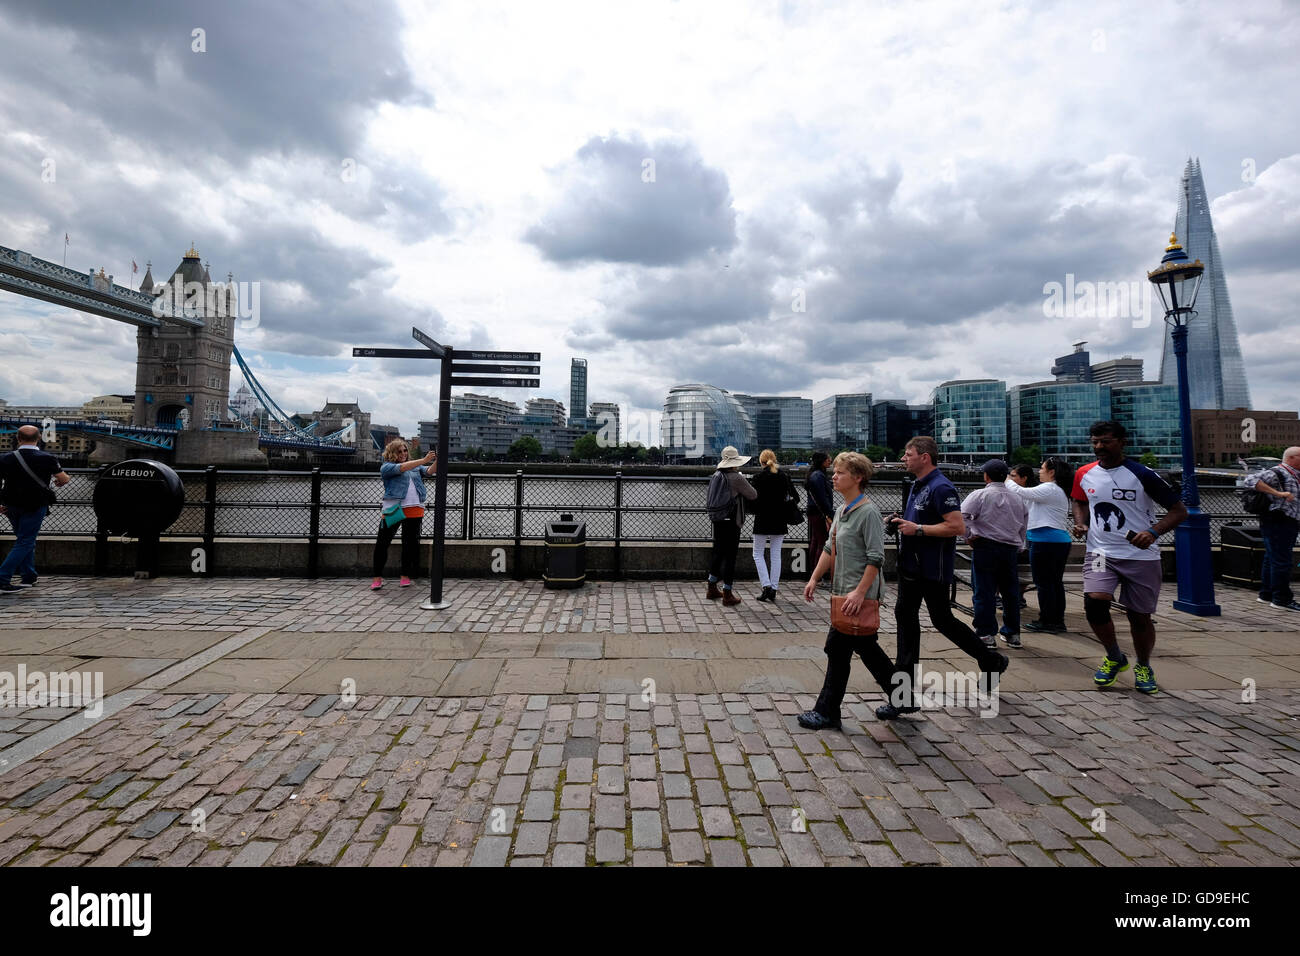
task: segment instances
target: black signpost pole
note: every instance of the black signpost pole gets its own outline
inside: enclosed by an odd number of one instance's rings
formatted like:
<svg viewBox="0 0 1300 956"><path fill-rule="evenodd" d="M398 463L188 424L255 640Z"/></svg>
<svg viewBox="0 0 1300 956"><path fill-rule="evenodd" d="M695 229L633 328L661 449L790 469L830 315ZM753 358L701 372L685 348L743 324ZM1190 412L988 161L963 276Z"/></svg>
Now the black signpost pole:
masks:
<svg viewBox="0 0 1300 956"><path fill-rule="evenodd" d="M443 346L417 328L412 328L412 335L425 349L402 349L378 347L354 347L353 357L440 359L440 374L438 410L437 467L435 478L434 528L430 569L430 597L420 608L427 610L440 610L452 606L443 596L446 517L446 494L449 452L449 423L451 411L451 389L453 385L488 385L500 387L537 388L541 384L538 378L513 376L538 375L541 366L526 363L540 363L541 354L534 352L462 350L458 353L451 346ZM473 507L468 483L464 507ZM103 548L97 547L97 569ZM472 520L472 515L465 514L466 525ZM498 373L485 377L482 372ZM457 356L460 364L452 364ZM482 364L478 363L512 363L508 364Z"/></svg>
<svg viewBox="0 0 1300 956"><path fill-rule="evenodd" d="M449 452L449 426L452 377L451 373L453 350L450 346L444 346L440 374L438 411L437 468L435 483L435 517L430 576L430 598L421 607L426 610L438 610L448 608L451 602L443 600L443 586L445 543L446 494Z"/></svg>

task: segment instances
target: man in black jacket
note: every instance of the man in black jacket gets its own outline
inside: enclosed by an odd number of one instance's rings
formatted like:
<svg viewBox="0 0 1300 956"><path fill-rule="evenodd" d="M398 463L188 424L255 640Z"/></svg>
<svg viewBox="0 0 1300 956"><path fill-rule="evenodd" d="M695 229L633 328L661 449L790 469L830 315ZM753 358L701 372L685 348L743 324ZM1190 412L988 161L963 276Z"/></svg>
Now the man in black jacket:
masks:
<svg viewBox="0 0 1300 956"><path fill-rule="evenodd" d="M831 488L825 472L831 459L825 452L818 451L813 454L805 486L807 493L806 511L809 533L808 570L815 567L823 551L835 511ZM821 583L829 588L829 578Z"/></svg>
<svg viewBox="0 0 1300 956"><path fill-rule="evenodd" d="M17 449L0 457L0 512L8 516L17 540L0 567L0 595L9 595L35 585L38 576L34 564L35 542L48 508L48 488L51 478L57 486L66 485L71 479L62 469L57 459L38 447L40 432L34 425L23 425L17 431ZM15 585L10 581L15 572L20 574L21 584Z"/></svg>

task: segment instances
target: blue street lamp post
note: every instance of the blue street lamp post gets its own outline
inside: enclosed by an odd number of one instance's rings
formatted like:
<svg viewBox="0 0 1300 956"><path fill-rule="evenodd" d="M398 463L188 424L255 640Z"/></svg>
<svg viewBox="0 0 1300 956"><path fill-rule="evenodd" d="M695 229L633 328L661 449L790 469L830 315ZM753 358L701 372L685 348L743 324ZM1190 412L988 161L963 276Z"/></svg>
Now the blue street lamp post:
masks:
<svg viewBox="0 0 1300 956"><path fill-rule="evenodd" d="M1148 278L1156 287L1165 309L1165 322L1169 324L1177 366L1183 472L1182 499L1189 517L1175 529L1175 550L1178 596L1173 605L1175 609L1199 616L1218 616L1221 612L1214 595L1212 550L1208 517L1201 511L1196 476L1187 364L1188 324L1196 314L1194 306L1204 270L1201 260L1191 261L1173 234L1159 267L1148 274Z"/></svg>

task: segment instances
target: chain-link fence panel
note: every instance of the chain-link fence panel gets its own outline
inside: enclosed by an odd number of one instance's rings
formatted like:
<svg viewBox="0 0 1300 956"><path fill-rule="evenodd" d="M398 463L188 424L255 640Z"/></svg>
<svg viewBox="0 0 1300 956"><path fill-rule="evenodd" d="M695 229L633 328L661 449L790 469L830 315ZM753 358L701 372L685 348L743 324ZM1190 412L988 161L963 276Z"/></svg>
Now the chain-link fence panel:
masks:
<svg viewBox="0 0 1300 956"><path fill-rule="evenodd" d="M321 510L319 522L319 534L321 538L362 538L376 536L384 484L377 474L323 474L321 482Z"/></svg>
<svg viewBox="0 0 1300 956"><path fill-rule="evenodd" d="M511 476L475 475L474 482L471 531L469 536L474 539L501 538L513 538L515 526L515 508L516 478Z"/></svg>
<svg viewBox="0 0 1300 956"><path fill-rule="evenodd" d="M522 536L526 538L541 538L545 536L547 524L561 520L562 514L571 514L574 521L586 523L585 535L588 540L610 540L614 539L615 478L602 476L561 477L541 476L529 476L524 479L523 492Z"/></svg>
<svg viewBox="0 0 1300 956"><path fill-rule="evenodd" d="M707 496L708 478L664 478L637 477L622 479L622 539L630 541L709 541L712 536L712 525L704 506Z"/></svg>
<svg viewBox="0 0 1300 956"><path fill-rule="evenodd" d="M217 483L216 534L222 537L305 537L309 535L311 518L310 475L296 474L227 472L219 475Z"/></svg>
<svg viewBox="0 0 1300 956"><path fill-rule="evenodd" d="M58 501L49 511L42 525L42 533L66 535L93 535L97 526L92 504L94 472L69 472L70 482L62 488L57 489ZM11 530L7 521L2 525L5 532Z"/></svg>

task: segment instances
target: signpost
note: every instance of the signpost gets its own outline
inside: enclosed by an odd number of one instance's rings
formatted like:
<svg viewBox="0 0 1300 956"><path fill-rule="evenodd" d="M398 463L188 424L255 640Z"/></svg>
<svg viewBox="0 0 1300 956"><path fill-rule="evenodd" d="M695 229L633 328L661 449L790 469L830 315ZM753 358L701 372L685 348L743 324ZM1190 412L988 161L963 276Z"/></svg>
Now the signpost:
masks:
<svg viewBox="0 0 1300 956"><path fill-rule="evenodd" d="M512 376L540 374L540 365L504 364L466 364L471 363L539 363L541 356L538 352L456 350L437 342L417 328L412 328L412 337L425 348L409 349L353 347L353 357L360 357L440 360L437 451L438 465L435 482L435 514L429 600L420 606L427 611L449 608L452 603L443 599L443 590L447 471L449 452L449 429L451 385L483 385L503 387L540 388L540 378ZM484 372L499 373L491 377L478 374Z"/></svg>
<svg viewBox="0 0 1300 956"><path fill-rule="evenodd" d="M410 359L430 359L441 358L441 356L428 349L367 348L361 347L353 347L353 357L405 358Z"/></svg>
<svg viewBox="0 0 1300 956"><path fill-rule="evenodd" d="M534 378L495 377L472 376L461 376L453 378L452 383L458 385L470 385L507 387L540 388L540 379Z"/></svg>

